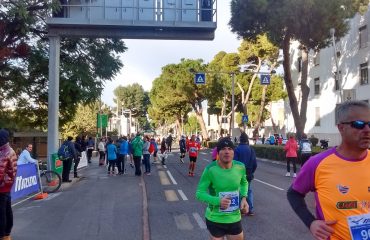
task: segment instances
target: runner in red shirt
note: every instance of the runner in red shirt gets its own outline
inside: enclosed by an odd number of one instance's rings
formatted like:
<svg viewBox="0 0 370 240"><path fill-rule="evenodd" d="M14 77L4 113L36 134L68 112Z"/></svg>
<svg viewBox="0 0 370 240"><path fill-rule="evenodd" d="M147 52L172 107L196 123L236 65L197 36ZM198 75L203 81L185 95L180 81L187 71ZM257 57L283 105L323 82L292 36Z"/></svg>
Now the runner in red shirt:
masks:
<svg viewBox="0 0 370 240"><path fill-rule="evenodd" d="M195 135L192 135L190 140L187 145L187 151L189 154L189 161L190 159L189 168L189 172L188 176L194 176L194 171L197 158L200 147L200 145L196 140L195 141L196 137Z"/></svg>

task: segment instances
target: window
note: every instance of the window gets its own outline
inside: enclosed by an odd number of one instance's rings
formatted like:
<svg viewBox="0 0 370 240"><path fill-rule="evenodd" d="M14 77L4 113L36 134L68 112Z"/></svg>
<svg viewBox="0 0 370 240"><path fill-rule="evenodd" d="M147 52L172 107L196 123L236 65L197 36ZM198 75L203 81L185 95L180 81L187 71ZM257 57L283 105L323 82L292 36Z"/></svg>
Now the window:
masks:
<svg viewBox="0 0 370 240"><path fill-rule="evenodd" d="M338 74L336 71L334 76L335 78L335 89L336 91L340 90L341 82L341 71L340 70Z"/></svg>
<svg viewBox="0 0 370 240"><path fill-rule="evenodd" d="M314 58L313 57L314 66L315 66L319 65L320 61L320 52L316 52Z"/></svg>
<svg viewBox="0 0 370 240"><path fill-rule="evenodd" d="M315 110L315 126L320 126L320 107L316 107Z"/></svg>
<svg viewBox="0 0 370 240"><path fill-rule="evenodd" d="M314 81L314 93L315 95L319 95L320 93L320 80L319 78L315 78Z"/></svg>
<svg viewBox="0 0 370 240"><path fill-rule="evenodd" d="M367 47L368 37L367 27L366 25L359 28L359 47L362 48Z"/></svg>
<svg viewBox="0 0 370 240"><path fill-rule="evenodd" d="M360 85L364 85L369 83L368 80L368 64L367 62L360 65Z"/></svg>
<svg viewBox="0 0 370 240"><path fill-rule="evenodd" d="M298 63L298 72L301 72L302 70L302 57L299 57L298 60L297 65Z"/></svg>

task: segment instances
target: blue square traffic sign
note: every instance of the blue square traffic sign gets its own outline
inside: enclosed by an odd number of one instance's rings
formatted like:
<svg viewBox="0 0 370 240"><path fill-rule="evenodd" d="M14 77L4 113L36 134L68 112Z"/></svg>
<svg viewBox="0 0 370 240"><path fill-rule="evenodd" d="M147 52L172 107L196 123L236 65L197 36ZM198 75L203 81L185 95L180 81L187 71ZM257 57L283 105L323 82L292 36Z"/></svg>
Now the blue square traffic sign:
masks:
<svg viewBox="0 0 370 240"><path fill-rule="evenodd" d="M247 123L248 121L248 115L243 115L242 117L242 121L243 123Z"/></svg>
<svg viewBox="0 0 370 240"><path fill-rule="evenodd" d="M269 85L270 83L270 75L262 75L260 76L261 84L262 85Z"/></svg>
<svg viewBox="0 0 370 240"><path fill-rule="evenodd" d="M205 74L206 73L198 73L196 74L195 75L195 84L205 84L206 79Z"/></svg>

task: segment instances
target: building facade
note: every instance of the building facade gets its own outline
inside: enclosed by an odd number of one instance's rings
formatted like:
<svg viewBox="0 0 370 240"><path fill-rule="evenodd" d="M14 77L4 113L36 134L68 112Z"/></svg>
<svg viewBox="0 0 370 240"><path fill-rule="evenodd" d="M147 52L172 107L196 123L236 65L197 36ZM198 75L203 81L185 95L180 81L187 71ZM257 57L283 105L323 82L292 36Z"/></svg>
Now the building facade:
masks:
<svg viewBox="0 0 370 240"><path fill-rule="evenodd" d="M354 18L349 21L350 28L347 34L343 38L336 42L336 47L331 46L316 52L310 50L308 58L308 85L310 89L307 112L307 121L305 127L305 131L309 136L313 135L321 139L330 139L329 145L334 146L339 144L341 140L336 125L336 121L335 110L337 105L344 101L351 100L361 100L369 102L370 96L369 73L370 45L369 41L370 11L363 15L357 14ZM300 51L298 42L291 42L291 68L295 91L298 100L301 101L301 96L300 85L302 64ZM285 125L288 132L296 130L288 101L285 102Z"/></svg>

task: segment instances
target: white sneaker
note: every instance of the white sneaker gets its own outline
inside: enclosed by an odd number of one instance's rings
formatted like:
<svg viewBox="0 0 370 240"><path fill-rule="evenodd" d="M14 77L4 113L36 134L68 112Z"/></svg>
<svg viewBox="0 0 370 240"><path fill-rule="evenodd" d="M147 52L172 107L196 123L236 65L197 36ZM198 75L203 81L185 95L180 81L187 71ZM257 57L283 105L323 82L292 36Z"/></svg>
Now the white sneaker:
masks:
<svg viewBox="0 0 370 240"><path fill-rule="evenodd" d="M293 175L293 178L296 178L297 176L295 172Z"/></svg>
<svg viewBox="0 0 370 240"><path fill-rule="evenodd" d="M290 177L290 172L288 172L284 175L287 177Z"/></svg>

